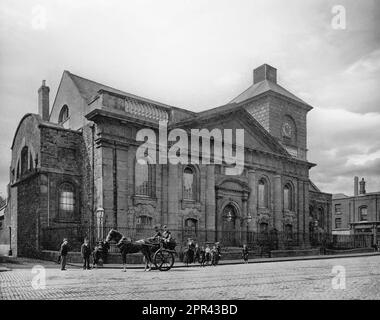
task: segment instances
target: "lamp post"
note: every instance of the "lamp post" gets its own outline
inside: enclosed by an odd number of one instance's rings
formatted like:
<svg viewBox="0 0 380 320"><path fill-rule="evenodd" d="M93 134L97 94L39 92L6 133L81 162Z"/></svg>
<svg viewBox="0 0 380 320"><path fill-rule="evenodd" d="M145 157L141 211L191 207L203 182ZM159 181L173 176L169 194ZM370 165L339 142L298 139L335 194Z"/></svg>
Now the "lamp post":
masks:
<svg viewBox="0 0 380 320"><path fill-rule="evenodd" d="M246 226L246 243L248 246L248 240L249 236L248 238L249 230L249 223L252 219L252 216L251 215L246 215L248 216L240 218L241 220L241 226L243 226L243 221L247 221Z"/></svg>
<svg viewBox="0 0 380 320"><path fill-rule="evenodd" d="M103 229L104 213L104 209L101 207L96 210L97 224L97 240L103 239Z"/></svg>
<svg viewBox="0 0 380 320"><path fill-rule="evenodd" d="M12 230L10 225L9 228L9 247L8 256L12 256L13 255L11 243L11 238L12 234L11 236Z"/></svg>

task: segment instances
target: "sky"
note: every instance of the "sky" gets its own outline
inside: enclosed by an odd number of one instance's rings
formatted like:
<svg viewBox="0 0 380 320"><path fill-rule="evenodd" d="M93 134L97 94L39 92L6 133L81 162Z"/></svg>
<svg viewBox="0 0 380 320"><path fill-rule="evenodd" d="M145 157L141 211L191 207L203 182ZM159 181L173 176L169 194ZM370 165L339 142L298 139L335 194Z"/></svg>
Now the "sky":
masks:
<svg viewBox="0 0 380 320"><path fill-rule="evenodd" d="M278 83L314 107L308 116L308 160L318 165L310 171L311 179L323 192L353 194L353 176L365 177L368 192L380 191L380 1L370 0L332 1L328 0L300 1L208 0L41 0L0 0L0 107L3 115L0 119L0 195L4 195L9 178L10 148L14 133L21 118L26 113L37 113L37 91L44 78L50 87L53 100L62 74L65 70L128 92L175 106L199 111L225 104L252 84L252 70L261 64L267 63L277 68ZM339 12L332 9L341 4Z"/></svg>

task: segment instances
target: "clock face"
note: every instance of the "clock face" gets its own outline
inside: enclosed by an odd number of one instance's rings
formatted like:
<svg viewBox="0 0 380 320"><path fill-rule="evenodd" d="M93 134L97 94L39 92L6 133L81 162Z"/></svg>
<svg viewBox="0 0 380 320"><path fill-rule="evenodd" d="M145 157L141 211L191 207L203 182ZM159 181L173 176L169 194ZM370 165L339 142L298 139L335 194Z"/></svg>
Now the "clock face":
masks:
<svg viewBox="0 0 380 320"><path fill-rule="evenodd" d="M292 133L292 129L290 124L286 122L285 122L282 127L282 131L284 136L290 138Z"/></svg>

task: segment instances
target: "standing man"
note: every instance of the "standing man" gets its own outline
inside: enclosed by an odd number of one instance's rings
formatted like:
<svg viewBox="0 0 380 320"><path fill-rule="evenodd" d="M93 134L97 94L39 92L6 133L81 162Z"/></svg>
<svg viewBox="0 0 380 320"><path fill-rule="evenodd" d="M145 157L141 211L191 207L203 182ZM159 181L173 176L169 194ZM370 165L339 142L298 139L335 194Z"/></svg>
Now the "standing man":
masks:
<svg viewBox="0 0 380 320"><path fill-rule="evenodd" d="M84 261L83 268L85 271L86 269L89 270L90 268L90 260L91 250L90 248L88 239L84 239L84 242L81 247L81 254Z"/></svg>
<svg viewBox="0 0 380 320"><path fill-rule="evenodd" d="M61 265L61 269L62 271L66 270L67 255L69 250L68 244L68 240L65 238L64 238L60 248Z"/></svg>

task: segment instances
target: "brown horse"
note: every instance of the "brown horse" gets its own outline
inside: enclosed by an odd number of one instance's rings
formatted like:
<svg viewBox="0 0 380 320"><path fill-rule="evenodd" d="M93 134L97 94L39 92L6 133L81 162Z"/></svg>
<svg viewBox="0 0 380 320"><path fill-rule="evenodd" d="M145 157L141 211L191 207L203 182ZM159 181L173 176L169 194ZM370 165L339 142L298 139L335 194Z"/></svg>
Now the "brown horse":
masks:
<svg viewBox="0 0 380 320"><path fill-rule="evenodd" d="M150 271L152 263L151 258L151 253L154 249L155 245L153 245L147 240L132 241L130 237L124 237L121 233L114 229L111 229L108 234L106 238L105 242L108 243L113 240L117 242L116 246L120 249L123 265L123 271L126 272L126 258L127 254L140 252L144 255L145 265L145 271Z"/></svg>

